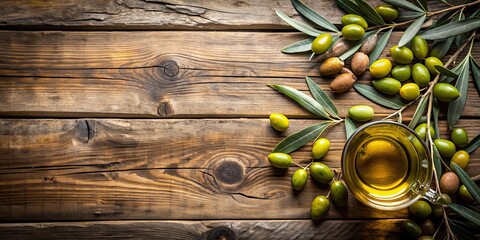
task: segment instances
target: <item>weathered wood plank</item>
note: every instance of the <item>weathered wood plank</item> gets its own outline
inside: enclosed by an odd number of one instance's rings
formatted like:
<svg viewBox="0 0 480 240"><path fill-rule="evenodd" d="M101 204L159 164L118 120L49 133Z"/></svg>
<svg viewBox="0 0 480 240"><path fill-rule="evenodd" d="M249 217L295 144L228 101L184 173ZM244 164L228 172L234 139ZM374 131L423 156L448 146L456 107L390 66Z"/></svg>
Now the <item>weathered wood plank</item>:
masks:
<svg viewBox="0 0 480 240"><path fill-rule="evenodd" d="M9 116L78 117L145 117L149 118L168 117L264 117L270 113L280 111L292 117L312 117L308 113L267 86L268 83L288 85L307 92L304 76L312 76L334 100L342 111L355 104L370 102L353 91L340 95L334 95L327 90L331 79L319 78L318 63L308 62L308 55L287 55L280 53L279 49L291 42L304 38L302 34L282 33L221 32L129 32L22 32L2 31L0 35L0 88L0 115ZM477 103L478 94L471 83L464 117L480 116L480 107ZM402 33L395 33L384 53L399 39ZM393 111L375 105L376 112L385 115ZM474 48L473 55L480 59L480 48Z"/></svg>
<svg viewBox="0 0 480 240"><path fill-rule="evenodd" d="M265 157L281 137L268 127L268 119L221 120L89 120L85 123L79 120L1 120L0 173L0 221L57 220L147 219L308 219L310 203L317 194L327 194L328 189L310 180L302 192L293 192L290 183L290 177L296 169L292 167L287 172L270 167ZM401 218L407 215L406 210L393 212L375 211L362 205L350 195L348 207L344 209L332 209L325 218ZM340 151L344 142L343 126L339 125L324 136L332 140L332 147L324 162L333 167L340 166ZM458 126L467 128L471 135L479 134L478 120L462 120ZM473 155L468 170L470 175L479 174L480 150ZM309 147L294 154L296 160L309 158ZM298 129L313 121L296 120L291 122L294 129Z"/></svg>
<svg viewBox="0 0 480 240"><path fill-rule="evenodd" d="M36 223L0 224L0 238L5 239L63 239L67 236L71 239L119 239L195 239L362 239L366 238L375 239L402 239L403 235L401 225L403 220L398 219L390 220L328 220L317 222L306 220L287 220L279 221L275 220L255 221L177 221L107 221L85 222L64 222Z"/></svg>

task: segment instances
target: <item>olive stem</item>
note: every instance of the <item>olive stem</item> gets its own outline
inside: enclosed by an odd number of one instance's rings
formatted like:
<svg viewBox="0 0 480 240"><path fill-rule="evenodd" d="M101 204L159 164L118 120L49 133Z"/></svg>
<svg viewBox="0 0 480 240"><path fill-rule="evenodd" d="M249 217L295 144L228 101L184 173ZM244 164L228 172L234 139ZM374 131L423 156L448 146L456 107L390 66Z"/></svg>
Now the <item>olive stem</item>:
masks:
<svg viewBox="0 0 480 240"><path fill-rule="evenodd" d="M293 161L292 162L293 164L300 168L305 168L303 166Z"/></svg>
<svg viewBox="0 0 480 240"><path fill-rule="evenodd" d="M477 0L477 1L465 4L459 5L454 6L440 10L432 12L428 12L427 15L427 16L431 16L446 12L453 10L459 9L460 8L464 8L478 4L480 4L480 0Z"/></svg>
<svg viewBox="0 0 480 240"><path fill-rule="evenodd" d="M416 100L411 101L401 108L393 113L382 119L382 120L386 120L391 118L397 115L403 111L417 101L421 96L420 96L415 99Z"/></svg>

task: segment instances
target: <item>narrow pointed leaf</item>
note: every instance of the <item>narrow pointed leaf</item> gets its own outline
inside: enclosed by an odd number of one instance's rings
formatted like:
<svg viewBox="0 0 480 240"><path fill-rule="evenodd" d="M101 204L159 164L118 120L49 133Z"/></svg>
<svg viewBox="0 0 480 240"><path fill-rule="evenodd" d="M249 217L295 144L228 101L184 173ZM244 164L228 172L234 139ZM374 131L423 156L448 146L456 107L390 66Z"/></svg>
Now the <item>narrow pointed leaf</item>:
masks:
<svg viewBox="0 0 480 240"><path fill-rule="evenodd" d="M282 12L278 10L275 10L276 14L284 21L291 26L300 31L311 36L316 37L321 34L324 33L320 31L316 29L315 29L308 25L299 21L292 19Z"/></svg>
<svg viewBox="0 0 480 240"><path fill-rule="evenodd" d="M404 12L406 13L402 13L396 20L395 18L395 22L403 22L415 19L425 14L422 12Z"/></svg>
<svg viewBox="0 0 480 240"><path fill-rule="evenodd" d="M472 231L469 231L464 228L456 223L448 219L450 226L453 232L457 238L464 240L477 240L477 239L472 233Z"/></svg>
<svg viewBox="0 0 480 240"><path fill-rule="evenodd" d="M464 147L464 150L471 154L479 147L480 147L480 134L478 135L468 143L468 145Z"/></svg>
<svg viewBox="0 0 480 240"><path fill-rule="evenodd" d="M426 19L426 15L423 15L412 23L405 31L400 40L398 44L399 47L401 47L405 45L411 41L416 35L420 29L422 25L425 21Z"/></svg>
<svg viewBox="0 0 480 240"><path fill-rule="evenodd" d="M311 45L314 39L315 38L309 38L291 44L285 47L281 50L284 53L295 53L306 52L311 50Z"/></svg>
<svg viewBox="0 0 480 240"><path fill-rule="evenodd" d="M339 31L336 26L319 14L314 11L310 8L298 0L292 0L292 3L294 7L300 14L319 26L325 29L335 32L339 32Z"/></svg>
<svg viewBox="0 0 480 240"><path fill-rule="evenodd" d="M448 23L451 21L450 19L452 16L453 15L457 14L457 12L452 11L444 14L443 16L436 20L434 22L429 28L430 29L432 29Z"/></svg>
<svg viewBox="0 0 480 240"><path fill-rule="evenodd" d="M366 16L376 23L376 25L380 25L385 24L384 20L381 17L375 10L375 9L371 7L368 3L363 0L356 0L354 1L358 4L357 5L364 14L361 16Z"/></svg>
<svg viewBox="0 0 480 240"><path fill-rule="evenodd" d="M391 29L383 34L382 37L380 37L374 49L369 55L369 65L370 65L379 58L379 57L383 51L388 42L393 31L393 28L391 28Z"/></svg>
<svg viewBox="0 0 480 240"><path fill-rule="evenodd" d="M435 65L434 68L442 74L448 77L454 78L454 79L458 78L458 74L444 67L439 65Z"/></svg>
<svg viewBox="0 0 480 240"><path fill-rule="evenodd" d="M472 222L457 220L452 220L451 218L450 222L452 222L456 224L457 225L469 230L480 230L480 227L476 225L471 223Z"/></svg>
<svg viewBox="0 0 480 240"><path fill-rule="evenodd" d="M455 36L455 45L458 47L460 47L467 38L467 33L465 33ZM465 14L464 16L463 12L464 11L460 12L459 16L459 20L464 20L465 18Z"/></svg>
<svg viewBox="0 0 480 240"><path fill-rule="evenodd" d="M470 15L469 18L473 18L478 17L480 16L480 8L478 8L475 12Z"/></svg>
<svg viewBox="0 0 480 240"><path fill-rule="evenodd" d="M433 120L433 126L435 133L433 137L434 138L436 139L439 138L439 133L440 131L438 125L439 114L440 110L437 100L434 97L433 102L432 110Z"/></svg>
<svg viewBox="0 0 480 240"><path fill-rule="evenodd" d="M433 162L437 178L437 180L439 180L440 181L442 169L442 159L438 150L434 144L433 146Z"/></svg>
<svg viewBox="0 0 480 240"><path fill-rule="evenodd" d="M356 3L351 0L336 0L337 5L345 11L345 12L353 14L362 15L362 12Z"/></svg>
<svg viewBox="0 0 480 240"><path fill-rule="evenodd" d="M414 4L409 2L405 0L381 0L384 2L398 7L404 9L416 12L425 12L424 10Z"/></svg>
<svg viewBox="0 0 480 240"><path fill-rule="evenodd" d="M292 99L298 103L304 108L313 114L324 118L328 118L328 114L327 113L321 105L311 97L293 88L287 86L279 85L268 85L271 87L284 94Z"/></svg>
<svg viewBox="0 0 480 240"><path fill-rule="evenodd" d="M353 46L347 51L340 56L339 57L340 59L344 61L345 60L356 52L361 46L366 39L374 34L374 32L372 31L365 33L363 37Z"/></svg>
<svg viewBox="0 0 480 240"><path fill-rule="evenodd" d="M449 70L452 72L458 75L460 75L463 70L466 64L467 66L468 64L468 57L465 57L460 63L451 69ZM444 75L442 75L439 81L442 82L451 83L456 78L452 78Z"/></svg>
<svg viewBox="0 0 480 240"><path fill-rule="evenodd" d="M353 133L354 133L356 129L356 125L355 124L351 119L347 117L346 119L345 117L345 124L346 136L347 141Z"/></svg>
<svg viewBox="0 0 480 240"><path fill-rule="evenodd" d="M417 0L417 2L420 8L426 12L428 11L428 4L427 0Z"/></svg>
<svg viewBox="0 0 480 240"><path fill-rule="evenodd" d="M451 38L440 40L435 40L433 43L432 49L430 50L430 54L435 57L442 59L446 54L450 48L454 40L454 37L449 37Z"/></svg>
<svg viewBox="0 0 480 240"><path fill-rule="evenodd" d="M419 102L411 120L408 126L413 129L416 127L419 120L423 115L423 112L424 114L428 102L428 98L426 98L422 97Z"/></svg>
<svg viewBox="0 0 480 240"><path fill-rule="evenodd" d="M338 118L338 111L336 107L329 97L328 96L312 79L307 76L306 77L306 81L309 89L312 95L317 102L324 107L325 110L332 116L336 118Z"/></svg>
<svg viewBox="0 0 480 240"><path fill-rule="evenodd" d="M449 23L432 29L427 30L420 35L423 39L430 40L443 39L458 35L464 33L470 32L470 31L480 27L480 18L471 18L473 19L468 19Z"/></svg>
<svg viewBox="0 0 480 240"><path fill-rule="evenodd" d="M458 121L464 109L467 97L467 93L469 76L469 65L467 61L466 64L463 64L463 68L456 82L455 86L458 90L460 92L460 96L454 101L449 103L448 109L447 120L450 129L452 129Z"/></svg>
<svg viewBox="0 0 480 240"><path fill-rule="evenodd" d="M456 212L466 219L470 221L478 226L480 226L480 214L470 209L459 204L453 203L448 204L448 206Z"/></svg>
<svg viewBox="0 0 480 240"><path fill-rule="evenodd" d="M399 109L406 105L405 104L398 95L393 97L392 96L388 96L380 93L373 87L368 85L358 83L353 86L355 90L359 92L361 95L378 104L388 108L395 109Z"/></svg>
<svg viewBox="0 0 480 240"><path fill-rule="evenodd" d="M480 93L480 67L478 63L477 63L473 57L470 57L470 63L473 80L475 86L478 92Z"/></svg>
<svg viewBox="0 0 480 240"><path fill-rule="evenodd" d="M453 170L457 175L462 183L466 187L468 191L476 201L478 203L480 203L480 189L473 181L463 169L455 163L451 162L452 167L453 165ZM480 218L477 219L480 221Z"/></svg>
<svg viewBox="0 0 480 240"><path fill-rule="evenodd" d="M326 121L321 123L312 125L292 134L281 141L277 145L272 152L276 152L289 153L294 151L303 146L307 143L311 141L321 134L331 123L330 121Z"/></svg>

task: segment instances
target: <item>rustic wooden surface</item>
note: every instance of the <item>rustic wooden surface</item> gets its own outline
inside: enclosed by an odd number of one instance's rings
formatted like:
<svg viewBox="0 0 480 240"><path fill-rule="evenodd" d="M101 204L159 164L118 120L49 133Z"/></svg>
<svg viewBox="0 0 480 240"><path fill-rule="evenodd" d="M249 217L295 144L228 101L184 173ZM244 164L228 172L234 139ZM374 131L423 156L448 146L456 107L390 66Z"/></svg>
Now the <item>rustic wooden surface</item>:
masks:
<svg viewBox="0 0 480 240"><path fill-rule="evenodd" d="M296 168L285 171L271 168L265 156L283 137L319 120L265 85L271 83L288 85L306 92L305 75L311 76L337 104L343 117L349 106L364 103L374 106L379 120L393 111L376 105L352 91L337 96L328 91L329 79L320 78L316 63L309 62L306 54L286 55L278 52L283 46L306 37L293 31L274 15L275 8L299 19L289 1L142 1L138 0L66 1L0 1L0 165L0 239L48 239L81 238L104 239L113 238L160 239L310 239L315 238L346 239L370 238L377 239L402 239L401 221L409 216L406 210L388 212L369 209L350 196L348 206L343 209L332 207L323 221L310 221L309 216L310 203L315 196L327 193L328 188L311 180L301 192L292 191L289 180ZM480 114L479 95L470 82L466 108L458 126L466 128L471 137L480 134ZM333 168L339 168L345 134L343 125L339 124L323 134L332 141L331 151L322 161ZM282 112L291 118L291 128L280 135L270 127L267 116L273 112ZM342 13L332 1L310 1L304 1L323 13L330 20L337 23ZM472 176L480 174L480 151L475 151L467 172ZM306 165L310 160L310 144L293 154L296 161ZM402 33L395 32L387 49L399 39ZM480 47L473 48L473 56L480 60ZM443 114L440 128L447 129ZM411 108L405 116L407 121L413 112ZM441 7L435 0L434 8Z"/></svg>

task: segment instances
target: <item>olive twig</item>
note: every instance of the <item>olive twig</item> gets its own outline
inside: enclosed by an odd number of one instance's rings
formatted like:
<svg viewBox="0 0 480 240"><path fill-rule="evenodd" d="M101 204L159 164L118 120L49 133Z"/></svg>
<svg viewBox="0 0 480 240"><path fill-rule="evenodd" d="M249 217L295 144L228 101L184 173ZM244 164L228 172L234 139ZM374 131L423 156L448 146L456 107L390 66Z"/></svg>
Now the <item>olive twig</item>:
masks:
<svg viewBox="0 0 480 240"><path fill-rule="evenodd" d="M447 8L432 12L428 12L427 15L427 16L431 16L439 14L453 10L469 7L478 4L480 4L480 0L477 0L477 1L469 3L458 5Z"/></svg>
<svg viewBox="0 0 480 240"><path fill-rule="evenodd" d="M407 108L417 101L417 100L422 97L420 96L415 99L411 101L398 110L384 118L381 120L387 120L397 115L402 112Z"/></svg>
<svg viewBox="0 0 480 240"><path fill-rule="evenodd" d="M303 166L293 161L292 162L293 164L300 168L305 168Z"/></svg>

